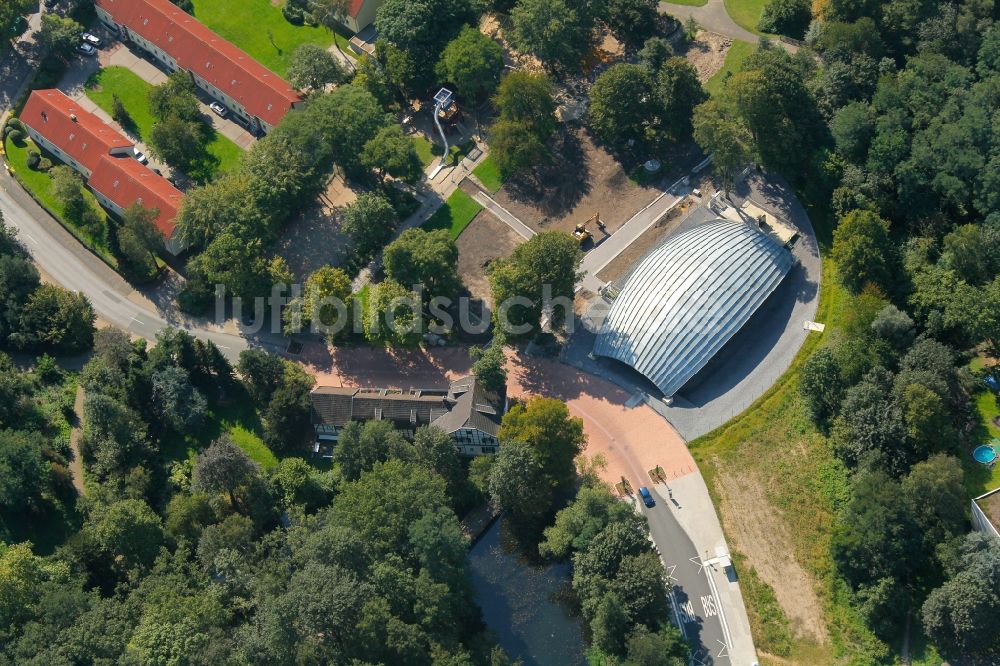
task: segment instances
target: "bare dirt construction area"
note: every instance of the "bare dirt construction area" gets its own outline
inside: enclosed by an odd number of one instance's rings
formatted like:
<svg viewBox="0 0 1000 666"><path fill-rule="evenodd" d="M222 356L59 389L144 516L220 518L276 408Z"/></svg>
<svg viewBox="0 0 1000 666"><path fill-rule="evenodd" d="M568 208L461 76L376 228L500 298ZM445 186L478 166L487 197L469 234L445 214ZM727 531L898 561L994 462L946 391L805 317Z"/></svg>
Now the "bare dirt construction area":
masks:
<svg viewBox="0 0 1000 666"><path fill-rule="evenodd" d="M611 234L637 211L653 200L661 191L653 187L643 186L631 180L618 161L604 149L597 146L585 129L566 127L550 146L554 161L534 174L514 177L493 197L497 202L530 227L539 232L557 230L571 233L576 224L585 222L597 213Z"/></svg>
<svg viewBox="0 0 1000 666"><path fill-rule="evenodd" d="M733 549L744 554L762 580L771 586L778 602L789 619L792 632L798 637L810 639L821 645L829 641L820 599L816 593L814 580L795 557L795 545L788 525L777 508L766 497L766 482L743 469L737 477L727 469L718 471L714 484L719 494L719 504L739 508L738 512L720 510L720 516Z"/></svg>
<svg viewBox="0 0 1000 666"><path fill-rule="evenodd" d="M338 177L331 180L325 192L320 196L315 204L291 221L281 232L275 246L276 253L285 259L297 280L304 281L313 271L328 264L337 265L342 262L347 254L349 241L340 228L338 210L356 199L356 194Z"/></svg>
<svg viewBox="0 0 1000 666"><path fill-rule="evenodd" d="M662 240L674 232L687 211L696 203L691 198L686 198L673 208L661 219L648 229L619 254L598 273L598 278L605 282L611 282L620 278L637 262L643 257Z"/></svg>
<svg viewBox="0 0 1000 666"><path fill-rule="evenodd" d="M458 238L456 242L459 251L458 268L459 275L472 296L477 299L486 300L491 294L485 270L494 259L508 256L523 239L508 226L484 210L474 219Z"/></svg>
<svg viewBox="0 0 1000 666"><path fill-rule="evenodd" d="M722 68L727 54L732 45L732 40L722 35L704 30L699 30L694 41L680 43L676 46L678 55L686 58L697 71L699 80L704 83Z"/></svg>

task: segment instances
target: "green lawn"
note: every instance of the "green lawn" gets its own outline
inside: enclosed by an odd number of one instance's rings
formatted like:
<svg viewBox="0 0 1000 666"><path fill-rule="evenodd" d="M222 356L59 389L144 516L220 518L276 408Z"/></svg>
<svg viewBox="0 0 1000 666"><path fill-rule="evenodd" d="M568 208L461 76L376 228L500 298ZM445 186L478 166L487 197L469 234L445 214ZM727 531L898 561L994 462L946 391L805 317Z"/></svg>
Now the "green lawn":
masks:
<svg viewBox="0 0 1000 666"><path fill-rule="evenodd" d="M431 164L435 159L443 154L443 148L439 143L431 141L422 135L417 134L411 137L415 145L416 150L425 168ZM450 164L453 166L458 164L475 146L474 141L469 141L461 145L450 145L449 150Z"/></svg>
<svg viewBox="0 0 1000 666"><path fill-rule="evenodd" d="M112 267L117 269L118 263L107 244L104 233L95 236L90 230L76 226L64 218L64 206L53 196L51 179L46 172L33 170L27 166L27 157L29 150L42 151L28 138L24 146L18 146L10 141L6 141L4 147L9 163L15 175L25 188L84 245ZM105 212L91 192L84 187L84 195L104 221L104 231L106 231L107 218ZM53 164L58 165L58 161L53 159Z"/></svg>
<svg viewBox="0 0 1000 666"><path fill-rule="evenodd" d="M755 45L748 42L735 40L727 54L722 68L717 72L705 83L704 87L709 94L714 95L719 92L727 79L733 74L737 73L742 70L743 62L755 49Z"/></svg>
<svg viewBox="0 0 1000 666"><path fill-rule="evenodd" d="M1000 415L1000 404L994 394L989 391L982 391L974 397L975 403L979 417L979 422L970 439L971 445L969 451L964 451L960 454L965 472L965 479L966 489L970 496L974 497L994 489L1000 487L1000 465L996 466L991 470L978 463L972 458L971 450L976 445L988 443L994 438L1000 439L1000 429L992 424L992 419Z"/></svg>
<svg viewBox="0 0 1000 666"><path fill-rule="evenodd" d="M481 206L462 190L456 190L447 200L422 226L427 230L448 229L452 239L457 239L476 215L482 210Z"/></svg>
<svg viewBox="0 0 1000 666"><path fill-rule="evenodd" d="M194 16L208 27L246 52L262 64L281 76L285 76L293 53L298 46L304 43L314 43L326 48L333 44L333 35L323 27L295 26L286 21L280 12L280 3L273 3L269 0L193 0Z"/></svg>
<svg viewBox="0 0 1000 666"><path fill-rule="evenodd" d="M725 8L730 17L740 26L756 34L764 34L757 29L757 25L764 8L770 0L725 0Z"/></svg>
<svg viewBox="0 0 1000 666"><path fill-rule="evenodd" d="M267 447L262 438L262 425L250 398L242 389L234 388L225 404L211 404L206 420L197 434L165 440L161 449L161 454L169 462L192 458L223 434L228 434L236 444L264 469L270 469L278 464L278 457Z"/></svg>
<svg viewBox="0 0 1000 666"><path fill-rule="evenodd" d="M111 66L98 71L86 83L86 95L106 112L111 113L113 96L117 94L134 122L126 129L147 143L156 121L149 110L148 95L153 86L148 83L126 68L117 66ZM236 144L206 123L209 139L205 147L212 159L211 163L198 167L188 174L193 179L200 182L207 182L216 174L233 170L239 165L243 152Z"/></svg>
<svg viewBox="0 0 1000 666"><path fill-rule="evenodd" d="M479 165L474 168L472 172L489 191L491 193L497 192L502 186L504 181L500 173L491 156L487 156Z"/></svg>

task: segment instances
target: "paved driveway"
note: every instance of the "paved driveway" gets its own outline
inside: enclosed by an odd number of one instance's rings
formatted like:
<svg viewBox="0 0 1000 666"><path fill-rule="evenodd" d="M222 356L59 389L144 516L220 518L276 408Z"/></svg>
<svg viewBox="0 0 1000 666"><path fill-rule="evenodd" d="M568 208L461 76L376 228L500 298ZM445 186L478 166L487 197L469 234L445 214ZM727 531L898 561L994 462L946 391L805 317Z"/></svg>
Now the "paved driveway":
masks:
<svg viewBox="0 0 1000 666"><path fill-rule="evenodd" d="M726 11L724 0L709 0L706 4L701 7L660 2L659 7L661 13L669 13L683 22L693 17L702 28L732 38L754 43L759 42L759 36L741 27L733 21Z"/></svg>

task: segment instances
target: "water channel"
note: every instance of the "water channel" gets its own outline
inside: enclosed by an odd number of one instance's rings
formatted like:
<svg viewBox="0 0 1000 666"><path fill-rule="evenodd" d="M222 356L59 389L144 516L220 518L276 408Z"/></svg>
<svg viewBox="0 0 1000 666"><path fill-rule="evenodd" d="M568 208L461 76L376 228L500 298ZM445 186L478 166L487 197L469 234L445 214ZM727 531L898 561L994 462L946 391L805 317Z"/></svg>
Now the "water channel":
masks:
<svg viewBox="0 0 1000 666"><path fill-rule="evenodd" d="M570 568L568 564L540 564L531 561L518 551L515 540L503 530L503 518L497 520L470 551L470 567L478 601L487 624L496 634L500 645L512 659L520 658L526 666L586 666L586 660L581 618L573 612L570 582Z"/></svg>

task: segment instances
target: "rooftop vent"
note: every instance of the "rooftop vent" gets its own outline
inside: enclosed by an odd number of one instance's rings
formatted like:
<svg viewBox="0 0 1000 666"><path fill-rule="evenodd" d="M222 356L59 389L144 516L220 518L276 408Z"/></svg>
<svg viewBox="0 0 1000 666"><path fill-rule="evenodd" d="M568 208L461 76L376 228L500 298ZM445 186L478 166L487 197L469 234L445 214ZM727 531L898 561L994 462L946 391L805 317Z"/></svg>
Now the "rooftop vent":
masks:
<svg viewBox="0 0 1000 666"><path fill-rule="evenodd" d="M78 121L76 114L72 113L71 112L70 117L71 121L75 123Z"/></svg>

